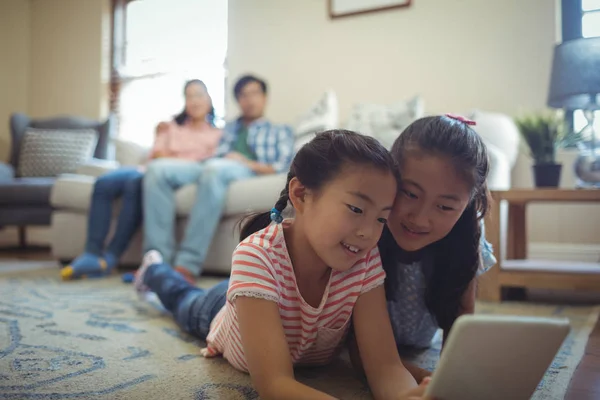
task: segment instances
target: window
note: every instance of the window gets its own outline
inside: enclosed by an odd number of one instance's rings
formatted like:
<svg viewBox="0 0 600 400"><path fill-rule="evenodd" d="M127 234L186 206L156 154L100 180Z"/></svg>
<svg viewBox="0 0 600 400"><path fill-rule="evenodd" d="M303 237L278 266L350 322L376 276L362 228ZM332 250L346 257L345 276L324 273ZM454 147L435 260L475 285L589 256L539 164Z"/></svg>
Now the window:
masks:
<svg viewBox="0 0 600 400"><path fill-rule="evenodd" d="M600 36L600 0L582 0L582 37L587 38Z"/></svg>
<svg viewBox="0 0 600 400"><path fill-rule="evenodd" d="M115 0L114 18L113 77L115 81L113 93L113 109L119 117L118 138L147 146L152 143L157 122L170 120L184 108L183 87L188 79L201 79L207 85L218 120L223 120L225 108L225 60L227 48L227 1L201 0Z"/></svg>

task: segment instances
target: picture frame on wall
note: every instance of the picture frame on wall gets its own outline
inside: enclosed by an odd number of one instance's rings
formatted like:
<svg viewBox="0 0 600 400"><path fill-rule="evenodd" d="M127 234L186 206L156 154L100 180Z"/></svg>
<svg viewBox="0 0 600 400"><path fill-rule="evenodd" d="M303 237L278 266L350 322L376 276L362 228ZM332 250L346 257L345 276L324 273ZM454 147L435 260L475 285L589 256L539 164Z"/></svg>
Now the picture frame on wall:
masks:
<svg viewBox="0 0 600 400"><path fill-rule="evenodd" d="M411 6L411 0L328 0L329 15L331 19L353 16L368 13L384 11Z"/></svg>

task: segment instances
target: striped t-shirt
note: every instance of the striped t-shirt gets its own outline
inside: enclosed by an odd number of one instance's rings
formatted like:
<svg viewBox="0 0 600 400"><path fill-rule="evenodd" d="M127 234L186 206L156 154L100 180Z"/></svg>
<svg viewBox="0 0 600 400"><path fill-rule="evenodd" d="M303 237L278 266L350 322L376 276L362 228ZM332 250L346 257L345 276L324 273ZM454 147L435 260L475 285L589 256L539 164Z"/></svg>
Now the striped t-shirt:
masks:
<svg viewBox="0 0 600 400"><path fill-rule="evenodd" d="M289 348L293 365L309 364L315 365L328 363L337 353L350 325L351 315L356 302L360 295L384 283L385 276L377 247L372 250L351 268L344 272L332 271L320 304L318 308L312 307L302 297L298 289L293 268L286 245L283 230L294 221L287 220L280 224L274 224L250 236L238 245L233 255L232 269L227 298L227 302L213 320L207 340L208 347L203 352L206 357L221 354L236 368L248 372L240 334L234 300L239 296L246 296L264 299L276 302L279 307L279 313Z"/></svg>

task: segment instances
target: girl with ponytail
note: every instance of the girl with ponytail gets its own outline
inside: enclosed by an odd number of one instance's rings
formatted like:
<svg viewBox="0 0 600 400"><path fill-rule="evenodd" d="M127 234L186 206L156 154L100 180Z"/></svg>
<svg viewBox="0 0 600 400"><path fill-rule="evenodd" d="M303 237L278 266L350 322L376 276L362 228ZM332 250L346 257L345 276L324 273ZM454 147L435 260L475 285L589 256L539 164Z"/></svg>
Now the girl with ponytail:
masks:
<svg viewBox="0 0 600 400"><path fill-rule="evenodd" d="M481 138L472 127L476 123L453 113L440 116L430 116L415 121L404 130L392 146L391 154L398 167L400 178L396 201L378 245L387 277L385 283L387 303L396 343L404 361L429 347L437 330L442 328L445 340L454 322L460 315L474 312L477 277L496 263L490 244L484 239L483 220L488 209L489 197L487 182L489 163L486 147ZM432 373L406 361L406 366L418 382ZM359 367L361 354L351 340L350 345L352 361Z"/></svg>

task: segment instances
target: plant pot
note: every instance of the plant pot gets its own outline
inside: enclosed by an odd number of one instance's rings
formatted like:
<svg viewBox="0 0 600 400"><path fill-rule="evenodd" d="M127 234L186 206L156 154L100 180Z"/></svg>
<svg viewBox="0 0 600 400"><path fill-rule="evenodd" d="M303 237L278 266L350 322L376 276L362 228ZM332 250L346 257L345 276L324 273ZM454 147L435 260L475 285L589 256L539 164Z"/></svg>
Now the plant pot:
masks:
<svg viewBox="0 0 600 400"><path fill-rule="evenodd" d="M533 165L532 169L533 169L535 185L537 187L558 187L559 185L562 166L561 164L542 164L538 165Z"/></svg>

